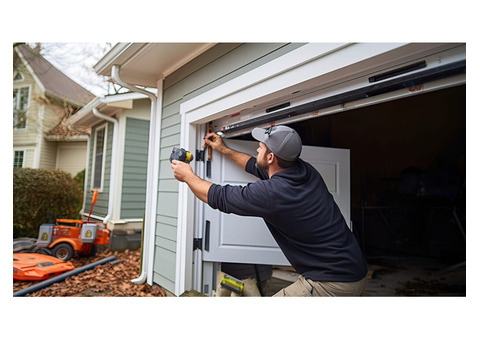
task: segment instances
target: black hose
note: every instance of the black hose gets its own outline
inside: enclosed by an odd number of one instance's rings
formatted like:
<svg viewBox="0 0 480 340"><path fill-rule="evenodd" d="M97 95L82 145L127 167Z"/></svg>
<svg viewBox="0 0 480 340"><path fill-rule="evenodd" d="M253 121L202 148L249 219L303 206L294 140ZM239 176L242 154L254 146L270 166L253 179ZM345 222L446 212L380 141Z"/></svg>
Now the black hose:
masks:
<svg viewBox="0 0 480 340"><path fill-rule="evenodd" d="M13 297L24 296L27 294L29 294L41 289L45 288L55 283L60 282L64 280L68 277L73 276L102 264L115 260L116 258L115 256L111 256L101 260L67 272L46 280L39 283L31 286L19 291L13 293Z"/></svg>

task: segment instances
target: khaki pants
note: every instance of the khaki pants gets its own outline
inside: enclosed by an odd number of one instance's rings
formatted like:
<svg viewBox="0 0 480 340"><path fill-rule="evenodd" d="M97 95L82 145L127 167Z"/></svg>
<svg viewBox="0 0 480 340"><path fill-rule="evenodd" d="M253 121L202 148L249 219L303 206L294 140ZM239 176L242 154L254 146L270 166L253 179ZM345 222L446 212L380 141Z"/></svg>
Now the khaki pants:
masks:
<svg viewBox="0 0 480 340"><path fill-rule="evenodd" d="M367 280L366 276L361 280L354 282L326 282L314 281L307 279L302 275L300 275L297 281L276 293L273 297L301 297L324 296L361 296L365 290Z"/></svg>

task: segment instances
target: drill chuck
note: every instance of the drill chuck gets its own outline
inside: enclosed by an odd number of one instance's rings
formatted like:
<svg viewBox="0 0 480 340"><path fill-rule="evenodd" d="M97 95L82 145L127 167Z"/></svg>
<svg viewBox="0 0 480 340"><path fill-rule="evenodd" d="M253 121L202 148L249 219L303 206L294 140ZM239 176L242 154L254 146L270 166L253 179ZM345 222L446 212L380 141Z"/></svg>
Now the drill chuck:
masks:
<svg viewBox="0 0 480 340"><path fill-rule="evenodd" d="M193 155L188 151L182 148L173 147L173 149L170 156L170 162L172 162L172 160L176 160L184 162L188 164L189 163L194 159Z"/></svg>

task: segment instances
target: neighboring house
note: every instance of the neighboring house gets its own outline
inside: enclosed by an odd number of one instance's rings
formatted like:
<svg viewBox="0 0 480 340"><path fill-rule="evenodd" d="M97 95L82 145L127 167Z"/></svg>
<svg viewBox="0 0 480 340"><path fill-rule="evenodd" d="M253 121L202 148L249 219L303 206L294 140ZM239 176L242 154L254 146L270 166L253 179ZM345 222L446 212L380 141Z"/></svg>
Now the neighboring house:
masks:
<svg viewBox="0 0 480 340"><path fill-rule="evenodd" d="M367 204L374 208L401 177L404 169L414 166L420 169L428 169L459 141L457 153L449 153L451 158L460 157L465 145L465 123L466 45L462 43L310 43L182 44L122 43L115 46L95 66L96 72L140 91L140 86L158 88L158 95L151 99L149 148L142 272L135 282L157 283L178 296L190 288L210 295L215 286L215 276L222 262L273 264L288 264L259 220L217 213L195 198L185 185L174 179L168 160L173 146L182 146L196 155L196 161L190 164L199 176L218 183L245 183L251 180L217 154L210 161L201 157L202 138L211 125L215 131L222 131L227 142L255 155L256 146L249 134L255 126L264 127L274 124L288 124L298 131L306 148L304 157L309 157L322 173L345 218L363 245L366 234L376 231L373 226L363 226L358 212ZM380 233L390 233L385 227Z"/></svg>
<svg viewBox="0 0 480 340"><path fill-rule="evenodd" d="M13 167L59 169L63 169L74 176L85 168L86 151L88 132L83 130L78 131L71 129L65 124L65 120L94 98L92 94L69 78L27 45L21 44L14 47L13 90Z"/></svg>
<svg viewBox="0 0 480 340"><path fill-rule="evenodd" d="M67 124L76 129L91 130L88 143L83 206L82 213L88 216L93 189L99 191L98 198L92 212L92 218L104 221L109 229L119 228L127 230L141 229L145 208L147 160L149 132L150 102L145 96L137 93L128 93L96 98L90 102L68 120Z"/></svg>

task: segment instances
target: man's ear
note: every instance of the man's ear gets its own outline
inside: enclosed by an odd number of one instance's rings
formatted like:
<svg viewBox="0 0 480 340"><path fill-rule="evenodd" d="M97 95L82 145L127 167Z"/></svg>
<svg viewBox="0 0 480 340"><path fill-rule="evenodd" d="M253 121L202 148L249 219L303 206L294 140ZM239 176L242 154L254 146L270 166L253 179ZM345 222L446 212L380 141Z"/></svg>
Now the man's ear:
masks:
<svg viewBox="0 0 480 340"><path fill-rule="evenodd" d="M268 164L272 164L275 158L275 156L272 152L267 155L267 160Z"/></svg>

